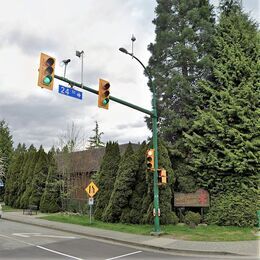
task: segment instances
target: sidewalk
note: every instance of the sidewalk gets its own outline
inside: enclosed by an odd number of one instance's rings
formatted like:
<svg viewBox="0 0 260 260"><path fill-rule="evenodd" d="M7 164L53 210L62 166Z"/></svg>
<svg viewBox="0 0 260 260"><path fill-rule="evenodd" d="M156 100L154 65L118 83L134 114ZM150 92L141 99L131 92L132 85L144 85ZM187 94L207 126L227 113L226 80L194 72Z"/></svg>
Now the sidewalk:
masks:
<svg viewBox="0 0 260 260"><path fill-rule="evenodd" d="M2 218L7 220L31 224L58 230L70 232L90 237L105 239L121 243L124 243L136 246L164 250L168 250L175 253L206 255L211 254L235 256L248 256L259 257L260 240L251 241L225 242L188 241L171 239L171 238L140 235L131 234L120 232L89 227L85 227L77 225L49 221L37 218L45 214L33 215L23 215L22 211L18 211L16 212L4 212Z"/></svg>

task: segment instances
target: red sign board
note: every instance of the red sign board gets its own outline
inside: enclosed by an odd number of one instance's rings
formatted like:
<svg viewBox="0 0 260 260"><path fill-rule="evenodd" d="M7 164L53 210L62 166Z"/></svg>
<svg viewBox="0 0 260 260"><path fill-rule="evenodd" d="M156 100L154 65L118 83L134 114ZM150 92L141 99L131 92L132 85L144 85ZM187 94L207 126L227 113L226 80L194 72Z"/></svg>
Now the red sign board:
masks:
<svg viewBox="0 0 260 260"><path fill-rule="evenodd" d="M209 207L210 205L209 195L208 191L207 191L203 189L199 189L194 193L174 193L174 206L177 207Z"/></svg>

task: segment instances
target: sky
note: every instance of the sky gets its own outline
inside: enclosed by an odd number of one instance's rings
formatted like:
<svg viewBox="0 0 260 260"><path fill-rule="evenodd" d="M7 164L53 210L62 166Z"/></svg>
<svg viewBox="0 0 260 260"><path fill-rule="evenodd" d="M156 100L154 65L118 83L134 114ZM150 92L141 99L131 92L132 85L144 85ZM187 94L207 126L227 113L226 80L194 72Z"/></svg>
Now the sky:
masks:
<svg viewBox="0 0 260 260"><path fill-rule="evenodd" d="M71 130L73 124L80 137L80 150L88 145L88 139L94 135L95 121L99 126L99 131L104 133L101 137L103 142L112 141L117 141L121 144L130 142L135 143L141 142L152 136L146 125L143 113L117 103L110 100L108 111L97 107L97 95L83 91L83 100L74 99L58 93L58 85L68 86L63 82L55 79L53 91L38 87L37 82L40 53L46 53L56 58L55 74L63 76L64 72L63 59L72 59L67 67L66 78L81 83L81 59L75 55L76 50L84 51L83 68L83 82L85 86L98 90L98 83L100 78L109 81L111 95L151 111L151 101L152 95L147 86L147 79L144 75L142 67L131 57L122 53L118 49L123 47L132 52L132 34L136 39L133 46L134 53L146 66L150 56L147 46L155 39L154 26L151 21L155 18L154 10L156 6L156 0L47 0L43 1L23 0L14 0L8 1L0 0L1 5L0 28L0 119L7 122L11 132L15 146L20 142L27 145L34 144L37 148L41 145L48 151L52 145L59 147L61 139L65 139ZM255 20L260 22L260 0L244 0L244 9ZM218 0L211 0L211 4L218 5Z"/></svg>

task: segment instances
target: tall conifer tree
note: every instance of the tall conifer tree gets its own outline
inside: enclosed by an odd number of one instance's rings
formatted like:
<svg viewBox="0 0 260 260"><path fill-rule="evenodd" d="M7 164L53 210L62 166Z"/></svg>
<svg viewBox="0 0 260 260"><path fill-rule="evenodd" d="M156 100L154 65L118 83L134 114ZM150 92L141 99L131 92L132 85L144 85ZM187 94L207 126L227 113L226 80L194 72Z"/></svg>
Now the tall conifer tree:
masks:
<svg viewBox="0 0 260 260"><path fill-rule="evenodd" d="M199 185L208 189L213 197L231 193L240 194L241 198L245 203L245 207L238 210L247 212L246 200L248 204L256 203L257 185L259 178L259 167L260 155L259 151L260 117L259 109L260 91L260 73L259 60L260 56L259 39L257 25L249 19L247 15L242 12L239 2L234 0L221 1L221 15L214 39L214 76L212 80L201 84L205 102L204 107L199 109L192 127L190 133L186 135L188 147L191 149L192 153L190 164L193 174ZM253 218L256 218L256 214L252 210ZM232 212L230 211L230 218L232 219Z"/></svg>
<svg viewBox="0 0 260 260"><path fill-rule="evenodd" d="M95 204L95 209L94 214L96 219L102 219L102 217L103 213L109 202L110 197L113 190L119 163L120 161L120 153L118 143L114 142L108 142L106 146L105 153L98 173L97 174L96 179L96 183L99 189L99 190L95 198L96 203Z"/></svg>
<svg viewBox="0 0 260 260"><path fill-rule="evenodd" d="M20 198L20 207L25 208L29 205L29 199L32 193L32 184L34 176L34 172L37 161L38 161L39 155L38 151L33 147L30 147L28 152L30 155L30 157L26 163L25 166L24 170L26 170L26 172L23 172L23 181L25 181L25 189L21 195Z"/></svg>
<svg viewBox="0 0 260 260"><path fill-rule="evenodd" d="M210 76L211 74L211 62L209 58L209 52L211 48L211 41L214 21L211 7L208 0L157 0L158 4L156 8L156 17L153 22L156 27L155 31L156 35L155 43L149 45L149 49L152 55L150 59L148 68L153 76L153 82L157 88L158 102L159 132L171 147L171 153L173 165L178 182L180 185L176 188L188 191L195 187L191 184L187 186L187 183L192 181L190 177L186 177L188 170L184 161L188 153L183 144L183 131L186 131L191 125L193 119L196 106L199 101L197 98L197 82Z"/></svg>
<svg viewBox="0 0 260 260"><path fill-rule="evenodd" d="M41 212L47 212L51 213L58 212L60 209L61 204L60 191L60 185L57 164L55 157L54 149L52 149L48 154L48 159L49 163L48 170L48 175L46 180L45 187L40 203L40 208Z"/></svg>
<svg viewBox="0 0 260 260"><path fill-rule="evenodd" d="M140 147L135 153L136 153L137 161L137 167L138 169L135 177L135 181L132 194L129 200L129 205L130 211L128 215L123 218L122 216L120 221L124 222L137 224L141 223L144 215L147 211L148 207L144 209L143 208L143 199L145 198L148 191L148 186L146 180L146 173L147 175L146 169L147 169L145 153L146 154L148 148L146 142L143 142Z"/></svg>
<svg viewBox="0 0 260 260"><path fill-rule="evenodd" d="M10 133L10 131L7 123L3 120L1 121L0 122L0 147L1 175L0 179L5 183L5 177L7 174L8 168L11 160L13 149L13 143L12 136ZM0 188L0 197L3 195L4 191L5 188Z"/></svg>
<svg viewBox="0 0 260 260"><path fill-rule="evenodd" d="M117 174L115 175L117 176L111 196L108 204L103 214L102 219L107 222L119 222L121 217L126 219L130 212L129 204L129 200L132 194L135 183L135 178L137 170L137 160L130 142L125 152L120 161Z"/></svg>
<svg viewBox="0 0 260 260"><path fill-rule="evenodd" d="M18 197L17 191L18 191L20 183L19 180L20 180L21 172L24 161L25 154L26 152L26 148L24 144L18 144L18 145L13 154L11 160L9 167L8 166L8 171L6 179L5 200L6 205L15 206L16 206L15 203Z"/></svg>
<svg viewBox="0 0 260 260"><path fill-rule="evenodd" d="M35 157L36 152L38 151L36 149L32 144L27 151L24 159L25 162L22 168L21 175L21 179L18 191L19 196L17 206L21 208L25 208L27 205L22 202L22 198L25 191L26 191L27 185L31 180L32 182L32 177L30 174L30 167L32 164Z"/></svg>
<svg viewBox="0 0 260 260"><path fill-rule="evenodd" d="M34 174L31 187L31 193L29 199L29 204L37 205L39 208L41 197L44 191L46 180L48 173L48 158L42 146L41 146L38 151L38 159L35 166L34 170Z"/></svg>

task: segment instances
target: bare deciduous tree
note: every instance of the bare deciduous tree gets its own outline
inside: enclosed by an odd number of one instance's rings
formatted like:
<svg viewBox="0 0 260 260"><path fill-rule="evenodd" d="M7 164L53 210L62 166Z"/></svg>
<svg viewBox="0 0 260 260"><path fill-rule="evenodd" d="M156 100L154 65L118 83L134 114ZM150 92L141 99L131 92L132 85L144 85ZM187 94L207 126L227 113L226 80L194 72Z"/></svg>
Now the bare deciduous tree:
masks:
<svg viewBox="0 0 260 260"><path fill-rule="evenodd" d="M59 137L59 141L57 147L58 151L57 156L59 168L60 182L60 189L61 195L62 209L66 210L65 201L69 200L74 188L71 184L72 173L74 172L74 167L77 162L73 161L71 157L71 153L82 150L86 147L86 139L82 129L77 126L73 121L70 126L69 124L66 129Z"/></svg>

